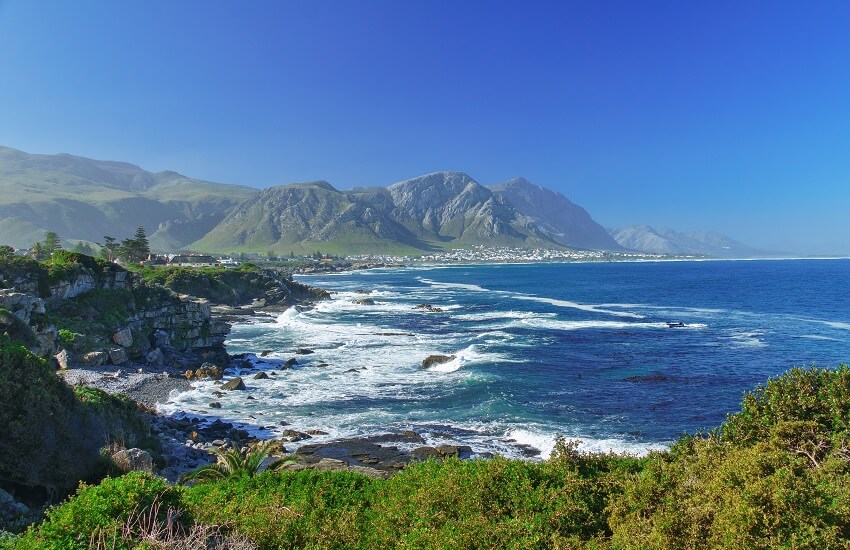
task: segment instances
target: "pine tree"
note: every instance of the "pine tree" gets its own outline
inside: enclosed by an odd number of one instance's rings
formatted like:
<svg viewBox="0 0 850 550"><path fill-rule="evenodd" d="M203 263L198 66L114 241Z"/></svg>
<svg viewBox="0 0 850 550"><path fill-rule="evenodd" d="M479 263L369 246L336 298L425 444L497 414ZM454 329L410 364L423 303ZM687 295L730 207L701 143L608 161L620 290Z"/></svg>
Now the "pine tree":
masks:
<svg viewBox="0 0 850 550"><path fill-rule="evenodd" d="M148 259L151 253L148 239L144 227L139 226L136 231L133 239L136 245L136 252L140 255L139 261Z"/></svg>
<svg viewBox="0 0 850 550"><path fill-rule="evenodd" d="M52 255L55 251L62 249L60 238L57 233L52 231L48 231L42 244L44 253L48 256Z"/></svg>
<svg viewBox="0 0 850 550"><path fill-rule="evenodd" d="M121 259L131 263L137 263L146 260L150 255L149 243L143 226L139 226L137 229L133 238L124 239L121 244L119 252Z"/></svg>

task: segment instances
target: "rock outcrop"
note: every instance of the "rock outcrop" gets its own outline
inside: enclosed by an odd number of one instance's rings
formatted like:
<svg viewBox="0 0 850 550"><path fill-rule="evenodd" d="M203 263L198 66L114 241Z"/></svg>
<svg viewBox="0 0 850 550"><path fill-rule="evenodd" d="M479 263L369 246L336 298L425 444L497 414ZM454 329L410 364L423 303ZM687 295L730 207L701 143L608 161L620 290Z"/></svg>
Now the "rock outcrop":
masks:
<svg viewBox="0 0 850 550"><path fill-rule="evenodd" d="M456 355L450 355L432 354L422 361L422 368L426 369L436 365L447 363L456 359Z"/></svg>

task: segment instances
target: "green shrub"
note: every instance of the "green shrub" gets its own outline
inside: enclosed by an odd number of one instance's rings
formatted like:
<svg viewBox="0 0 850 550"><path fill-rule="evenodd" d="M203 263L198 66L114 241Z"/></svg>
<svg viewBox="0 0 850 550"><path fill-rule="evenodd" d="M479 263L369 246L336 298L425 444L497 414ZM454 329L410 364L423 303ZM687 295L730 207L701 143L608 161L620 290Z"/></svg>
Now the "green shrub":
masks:
<svg viewBox="0 0 850 550"><path fill-rule="evenodd" d="M185 488L172 488L168 501L186 512L183 518L204 525L226 525L265 548L619 548L626 549L725 548L850 548L850 453L846 447L847 367L834 370L795 369L746 395L742 409L714 432L683 437L667 452L655 452L644 458L579 452L575 445L560 440L550 460L536 463L503 459L463 461L454 459L413 464L386 481L350 472L287 471L235 476ZM112 508L102 503L106 497L78 496L52 512L48 522L26 534L25 541L52 547L79 543L118 524L129 508L116 497ZM112 479L99 495L119 495ZM72 541L64 537L64 530L74 533Z"/></svg>
<svg viewBox="0 0 850 550"><path fill-rule="evenodd" d="M380 482L357 473L345 472L319 472L309 470L297 472L265 472L254 477L242 476L223 481L201 484L185 489L183 503L197 521L207 524L228 524L266 549L370 547L360 543L371 528L365 514L371 502L374 486Z"/></svg>
<svg viewBox="0 0 850 550"><path fill-rule="evenodd" d="M741 412L731 415L720 429L703 436L683 438L670 452L654 455L643 470L632 477L622 497L609 504L614 545L626 548L687 548L700 546L718 548L850 548L850 452L847 445L847 412L850 405L850 372L844 364L836 370L814 369L794 369L745 395Z"/></svg>
<svg viewBox="0 0 850 550"><path fill-rule="evenodd" d="M99 390L82 386L70 387L61 380L47 361L33 355L22 345L0 335L0 396L0 424L3 428L3 435L0 439L0 485L13 484L20 487L42 488L52 493L61 494L74 488L80 480L97 480L105 473L100 453L101 448L116 441L132 446L141 446L156 453L159 449L158 440L152 437L148 426L135 403L126 398L113 396Z"/></svg>
<svg viewBox="0 0 850 550"><path fill-rule="evenodd" d="M104 479L98 486L81 485L76 494L66 502L49 510L45 520L36 528L32 528L22 537L15 542L15 548L85 549L97 540L106 548L133 548L133 541L121 540L120 527L128 517L158 503L162 517L170 507L178 510L181 492L179 487L170 486L164 479L138 472L133 472L121 477Z"/></svg>

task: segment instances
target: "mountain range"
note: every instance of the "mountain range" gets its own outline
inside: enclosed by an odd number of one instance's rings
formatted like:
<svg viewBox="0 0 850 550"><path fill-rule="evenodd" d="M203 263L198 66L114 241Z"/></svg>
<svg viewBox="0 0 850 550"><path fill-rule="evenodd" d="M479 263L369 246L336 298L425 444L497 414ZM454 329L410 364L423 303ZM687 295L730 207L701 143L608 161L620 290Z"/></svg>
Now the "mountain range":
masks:
<svg viewBox="0 0 850 550"><path fill-rule="evenodd" d="M48 230L58 232L66 242L100 242L105 234L123 239L142 226L147 230L152 248L165 252L181 250L227 253L244 251L281 254L305 252L415 254L481 245L532 248L575 248L617 251L627 249L667 253L706 253L707 248L725 257L746 246L715 234L684 234L638 226L609 233L584 210L559 193L518 178L487 188L463 172L436 172L389 185L340 191L324 181L277 186L263 189L198 180L170 171L151 173L129 163L95 160L67 154L38 155L0 146L0 243L24 248L41 239Z"/></svg>
<svg viewBox="0 0 850 550"><path fill-rule="evenodd" d="M648 253L661 254L694 255L705 255L722 258L738 258L764 255L763 251L758 250L718 233L702 231L678 232L668 228L662 228L656 229L649 226L641 226L637 225L611 231L612 237L624 248Z"/></svg>

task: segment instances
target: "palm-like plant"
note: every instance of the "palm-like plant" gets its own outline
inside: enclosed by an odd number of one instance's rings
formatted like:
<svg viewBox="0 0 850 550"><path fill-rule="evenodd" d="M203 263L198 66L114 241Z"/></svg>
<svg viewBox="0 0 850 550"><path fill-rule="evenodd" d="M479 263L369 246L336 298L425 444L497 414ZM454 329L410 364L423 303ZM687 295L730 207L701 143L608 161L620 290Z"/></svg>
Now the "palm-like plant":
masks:
<svg viewBox="0 0 850 550"><path fill-rule="evenodd" d="M214 452L217 456L217 462L205 465L183 475L180 479L181 484L192 481L198 482L224 479L246 475L250 477L256 475L261 465L269 455L273 442L265 441L243 450L237 447L231 448L227 450L215 449ZM277 470L289 463L296 461L292 455L285 457L279 458L267 466L266 470Z"/></svg>

